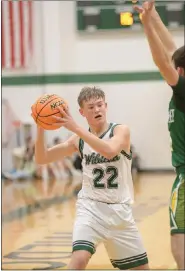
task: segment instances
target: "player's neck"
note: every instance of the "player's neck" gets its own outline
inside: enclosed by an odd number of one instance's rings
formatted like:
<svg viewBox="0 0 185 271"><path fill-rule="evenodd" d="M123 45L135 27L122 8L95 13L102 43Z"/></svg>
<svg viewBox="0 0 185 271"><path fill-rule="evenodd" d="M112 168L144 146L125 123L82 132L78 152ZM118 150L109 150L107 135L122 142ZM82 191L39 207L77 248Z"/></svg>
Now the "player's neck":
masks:
<svg viewBox="0 0 185 271"><path fill-rule="evenodd" d="M102 125L98 126L90 126L90 129L91 133L92 133L98 137L102 135L105 131L107 131L110 124L111 123L106 122Z"/></svg>

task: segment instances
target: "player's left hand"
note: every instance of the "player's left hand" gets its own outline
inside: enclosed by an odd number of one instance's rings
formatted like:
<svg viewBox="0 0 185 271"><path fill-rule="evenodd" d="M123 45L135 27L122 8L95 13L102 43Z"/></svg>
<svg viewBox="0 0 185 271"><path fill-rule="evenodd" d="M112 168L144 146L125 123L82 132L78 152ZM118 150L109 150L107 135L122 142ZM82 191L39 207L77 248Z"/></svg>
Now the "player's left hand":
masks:
<svg viewBox="0 0 185 271"><path fill-rule="evenodd" d="M141 14L141 20L143 24L148 23L150 22L153 15L155 11L155 0L148 0L143 3L142 7L138 6L134 6L134 8L137 12Z"/></svg>
<svg viewBox="0 0 185 271"><path fill-rule="evenodd" d="M70 131L75 133L76 129L78 126L76 122L74 120L70 113L68 108L63 109L62 107L58 107L59 110L61 114L61 117L55 116L52 117L55 118L57 122L58 123L52 124L58 127L64 127Z"/></svg>

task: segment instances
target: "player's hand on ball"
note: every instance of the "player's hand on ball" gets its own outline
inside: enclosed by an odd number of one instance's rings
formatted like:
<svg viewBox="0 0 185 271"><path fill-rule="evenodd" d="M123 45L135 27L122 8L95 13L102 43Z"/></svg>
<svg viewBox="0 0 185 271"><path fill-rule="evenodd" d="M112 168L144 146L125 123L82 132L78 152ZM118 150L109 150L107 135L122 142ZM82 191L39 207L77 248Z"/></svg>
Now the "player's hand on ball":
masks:
<svg viewBox="0 0 185 271"><path fill-rule="evenodd" d="M38 124L36 120L36 117L33 112L33 109L31 107L32 111L31 116L36 124L39 130L43 130L44 129L40 126Z"/></svg>
<svg viewBox="0 0 185 271"><path fill-rule="evenodd" d="M55 116L52 117L55 119L56 119L56 123L52 125L54 125L60 127L61 127L61 126L66 128L67 129L72 132L75 132L77 127L78 127L77 123L74 120L70 113L68 108L66 107L65 109L61 107L58 107L59 110L61 114L61 117Z"/></svg>
<svg viewBox="0 0 185 271"><path fill-rule="evenodd" d="M36 123L37 123L36 120L36 115L34 113L34 105L32 105L31 108L31 116L35 122Z"/></svg>
<svg viewBox="0 0 185 271"><path fill-rule="evenodd" d="M36 124L36 119L34 115L32 114L34 113L31 113L31 116L34 120Z"/></svg>

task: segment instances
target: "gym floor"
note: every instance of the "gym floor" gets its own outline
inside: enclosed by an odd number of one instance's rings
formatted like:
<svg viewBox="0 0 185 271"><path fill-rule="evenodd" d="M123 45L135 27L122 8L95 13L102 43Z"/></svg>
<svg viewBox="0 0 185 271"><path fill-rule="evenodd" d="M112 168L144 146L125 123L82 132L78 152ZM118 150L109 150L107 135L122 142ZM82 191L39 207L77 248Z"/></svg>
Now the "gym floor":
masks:
<svg viewBox="0 0 185 271"><path fill-rule="evenodd" d="M14 269L66 269L70 260L72 240L72 232L75 213L75 209L76 197L60 197L60 192L62 195L62 184L58 182L51 182L49 186L49 192L46 199L41 181L37 181L35 185L28 183L7 183L2 185L2 268L7 270ZM142 235L145 247L148 254L150 267L152 269L175 269L176 266L170 251L170 233L168 211L168 206L172 184L175 178L174 173L143 173L138 175L134 181L135 191L135 202L133 206L133 210L136 222ZM91 259L87 269L113 269L110 263L103 244L98 247L96 254ZM37 198L36 203L32 204L35 198Z"/></svg>

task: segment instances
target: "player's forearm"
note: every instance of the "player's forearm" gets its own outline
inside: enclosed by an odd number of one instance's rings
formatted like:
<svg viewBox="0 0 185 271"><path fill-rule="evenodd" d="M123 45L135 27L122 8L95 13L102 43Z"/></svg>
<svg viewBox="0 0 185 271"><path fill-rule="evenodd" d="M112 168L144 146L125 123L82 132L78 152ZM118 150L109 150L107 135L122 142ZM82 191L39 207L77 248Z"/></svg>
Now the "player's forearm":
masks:
<svg viewBox="0 0 185 271"><path fill-rule="evenodd" d="M96 151L106 158L109 159L111 159L114 155L111 147L109 143L99 138L91 133L80 127L78 127L75 132L78 136L82 139Z"/></svg>
<svg viewBox="0 0 185 271"><path fill-rule="evenodd" d="M148 23L144 24L144 30L149 44L153 59L155 63L159 68L170 63L168 62L171 62L171 58L170 54L166 51L156 31L151 23Z"/></svg>
<svg viewBox="0 0 185 271"><path fill-rule="evenodd" d="M45 164L47 159L47 150L45 146L44 134L44 130L42 128L38 127L37 128L37 137L35 143L35 160L37 164Z"/></svg>
<svg viewBox="0 0 185 271"><path fill-rule="evenodd" d="M155 10L153 13L152 18L152 22L155 29L160 38L162 43L165 48L166 52L167 50L169 54L172 55L175 51L177 49L175 43L171 34L168 30L167 28L162 21L157 11Z"/></svg>

